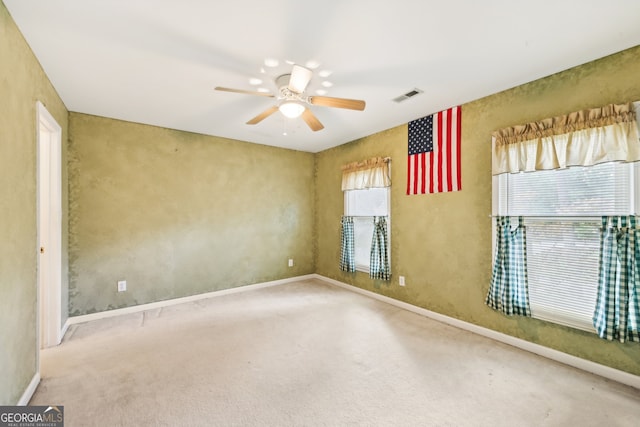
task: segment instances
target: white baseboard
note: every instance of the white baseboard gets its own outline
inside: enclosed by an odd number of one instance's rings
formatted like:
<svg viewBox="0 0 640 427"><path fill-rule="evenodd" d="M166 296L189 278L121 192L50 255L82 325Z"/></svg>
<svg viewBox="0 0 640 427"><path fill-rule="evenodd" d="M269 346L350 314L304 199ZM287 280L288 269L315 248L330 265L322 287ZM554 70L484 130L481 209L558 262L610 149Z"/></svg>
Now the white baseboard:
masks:
<svg viewBox="0 0 640 427"><path fill-rule="evenodd" d="M68 329L71 324L69 320L71 318L67 317L67 319L64 324L60 333L60 342L61 342L65 335Z"/></svg>
<svg viewBox="0 0 640 427"><path fill-rule="evenodd" d="M16 405L19 406L25 406L28 404L36 390L36 389L39 384L40 380L40 373L36 372L30 383L19 400Z"/></svg>
<svg viewBox="0 0 640 427"><path fill-rule="evenodd" d="M136 313L159 308L216 297L269 287L270 287L307 279L316 278L314 274L299 276L290 278L248 285L184 297L177 298L112 310L105 311L84 315L69 317L65 323L63 330L63 337L70 325L128 314Z"/></svg>
<svg viewBox="0 0 640 427"><path fill-rule="evenodd" d="M317 274L314 277L345 289L362 294L381 301L415 313L455 327L528 351L547 358L609 379L635 388L640 390L640 377L629 373L590 361L537 344L511 336L486 328L444 315L360 288Z"/></svg>

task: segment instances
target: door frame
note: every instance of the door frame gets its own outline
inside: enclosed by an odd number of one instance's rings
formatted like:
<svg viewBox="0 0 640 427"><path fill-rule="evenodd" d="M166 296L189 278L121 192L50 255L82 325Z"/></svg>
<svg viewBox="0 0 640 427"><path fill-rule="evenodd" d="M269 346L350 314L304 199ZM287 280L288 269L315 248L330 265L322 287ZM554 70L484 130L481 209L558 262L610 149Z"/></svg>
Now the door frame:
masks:
<svg viewBox="0 0 640 427"><path fill-rule="evenodd" d="M38 100L36 104L37 166L37 279L37 309L38 365L39 363L39 349L57 345L61 342L62 250L62 192L61 145L62 131L60 126L42 103Z"/></svg>

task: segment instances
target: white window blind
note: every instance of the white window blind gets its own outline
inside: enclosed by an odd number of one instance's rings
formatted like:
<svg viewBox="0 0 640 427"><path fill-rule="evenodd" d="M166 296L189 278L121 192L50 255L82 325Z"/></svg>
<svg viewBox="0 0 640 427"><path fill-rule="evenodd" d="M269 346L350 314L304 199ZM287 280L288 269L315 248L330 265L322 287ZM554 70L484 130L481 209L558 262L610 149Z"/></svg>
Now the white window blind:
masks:
<svg viewBox="0 0 640 427"><path fill-rule="evenodd" d="M530 304L533 317L591 331L593 330L592 319L596 301L598 282L599 254L600 235L599 230L601 220L557 221L535 218L525 218L527 241L527 260Z"/></svg>
<svg viewBox="0 0 640 427"><path fill-rule="evenodd" d="M345 215L350 216L386 216L389 212L389 186L382 188L373 188L358 190L348 190L344 192L345 196Z"/></svg>
<svg viewBox="0 0 640 427"><path fill-rule="evenodd" d="M527 264L530 302L533 317L593 332L592 318L597 296L601 215L629 215L635 213L637 164L609 162L593 166L514 174L502 174L497 177L498 188L497 215L523 216L526 229L527 247Z"/></svg>
<svg viewBox="0 0 640 427"><path fill-rule="evenodd" d="M633 200L630 196L632 185L633 163L619 163L611 162L592 166L512 174L503 174L498 177L507 185L501 185L501 189L499 214L504 215L542 216L627 215L631 213Z"/></svg>
<svg viewBox="0 0 640 427"><path fill-rule="evenodd" d="M373 236L374 226L372 217L354 217L354 239L355 249L354 253L355 257L356 270L369 272L370 262L370 255L372 238Z"/></svg>

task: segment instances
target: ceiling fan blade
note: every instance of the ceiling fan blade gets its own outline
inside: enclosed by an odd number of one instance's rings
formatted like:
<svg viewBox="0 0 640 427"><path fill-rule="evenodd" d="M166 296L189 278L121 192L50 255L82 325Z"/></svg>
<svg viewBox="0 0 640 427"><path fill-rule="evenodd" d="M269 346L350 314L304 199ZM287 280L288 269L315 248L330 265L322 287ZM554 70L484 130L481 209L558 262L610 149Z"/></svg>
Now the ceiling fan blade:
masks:
<svg viewBox="0 0 640 427"><path fill-rule="evenodd" d="M215 90L243 94L254 95L273 98L274 96L273 94L260 92L256 91L249 91L245 90L228 88L224 87L215 87Z"/></svg>
<svg viewBox="0 0 640 427"><path fill-rule="evenodd" d="M277 111L278 111L278 107L276 106L272 106L247 122L246 124L253 125L254 125L260 122Z"/></svg>
<svg viewBox="0 0 640 427"><path fill-rule="evenodd" d="M288 87L291 91L299 94L304 92L312 77L312 71L304 67L298 65L294 65L291 73Z"/></svg>
<svg viewBox="0 0 640 427"><path fill-rule="evenodd" d="M341 108L346 109L357 110L361 111L365 109L365 101L341 98L337 98L321 96L313 96L309 98L309 102L314 105L329 107Z"/></svg>
<svg viewBox="0 0 640 427"><path fill-rule="evenodd" d="M302 115L303 119L312 130L313 132L318 131L324 128L322 124L317 118L311 111L310 109L306 108Z"/></svg>

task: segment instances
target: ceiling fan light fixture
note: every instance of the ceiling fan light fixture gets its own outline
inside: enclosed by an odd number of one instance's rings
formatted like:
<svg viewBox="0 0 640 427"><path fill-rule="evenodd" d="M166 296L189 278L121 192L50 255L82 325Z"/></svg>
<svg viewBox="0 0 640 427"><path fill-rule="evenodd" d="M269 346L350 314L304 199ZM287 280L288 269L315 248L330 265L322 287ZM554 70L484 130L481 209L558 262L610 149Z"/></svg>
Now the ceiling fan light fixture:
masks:
<svg viewBox="0 0 640 427"><path fill-rule="evenodd" d="M285 117L290 118L296 118L300 116L304 112L305 108L301 103L294 101L285 101L278 107L280 111Z"/></svg>

